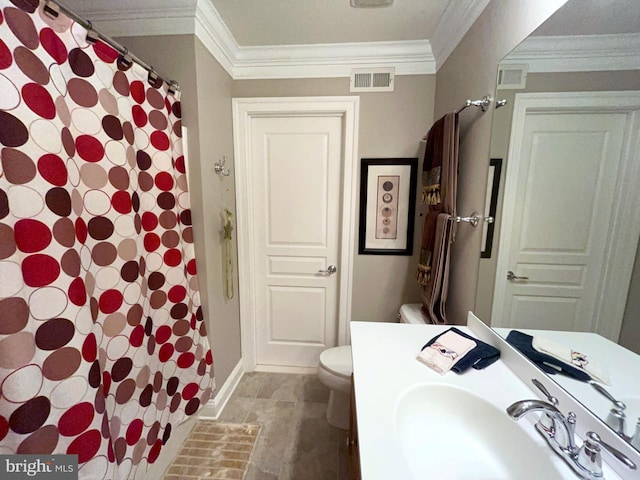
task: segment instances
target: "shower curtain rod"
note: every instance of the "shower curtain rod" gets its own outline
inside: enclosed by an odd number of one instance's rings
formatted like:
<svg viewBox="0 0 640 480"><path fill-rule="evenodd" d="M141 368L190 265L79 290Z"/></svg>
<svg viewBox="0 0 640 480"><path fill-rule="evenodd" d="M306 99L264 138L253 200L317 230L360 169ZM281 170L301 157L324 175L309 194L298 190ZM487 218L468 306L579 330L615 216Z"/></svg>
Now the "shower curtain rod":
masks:
<svg viewBox="0 0 640 480"><path fill-rule="evenodd" d="M473 100L467 99L464 105L459 109L454 111L453 113L458 114L470 106L474 106L480 108L482 112L486 112L487 108L492 102L492 98L487 95L481 99ZM428 132L421 139L422 142L426 142L428 137ZM502 106L507 102L504 100L499 102L499 106Z"/></svg>
<svg viewBox="0 0 640 480"><path fill-rule="evenodd" d="M174 80L166 80L155 71L153 67L144 62L129 52L127 48L121 45L109 37L97 31L93 26L91 21L83 19L68 8L61 4L50 0L46 0L44 8L45 13L55 18L62 12L76 22L88 30L88 38L92 33L94 38L99 39L113 48L127 60L131 61L136 63L146 70L154 79L157 78L163 81L169 86L169 90L173 93L180 90L179 84Z"/></svg>

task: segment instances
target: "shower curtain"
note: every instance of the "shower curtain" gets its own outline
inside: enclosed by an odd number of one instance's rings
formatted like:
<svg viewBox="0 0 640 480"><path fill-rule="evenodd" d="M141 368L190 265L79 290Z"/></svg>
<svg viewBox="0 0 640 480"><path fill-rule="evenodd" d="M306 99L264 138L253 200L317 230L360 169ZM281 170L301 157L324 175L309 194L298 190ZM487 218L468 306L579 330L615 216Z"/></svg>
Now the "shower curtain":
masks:
<svg viewBox="0 0 640 480"><path fill-rule="evenodd" d="M156 461L175 426L194 413L210 398L213 386L213 361L206 334L198 290L189 201L181 139L180 103L164 83L104 43L92 40L85 29L60 13L55 19L43 11L44 0L0 0L0 454L77 454L82 479L119 479L142 476L148 465Z"/></svg>

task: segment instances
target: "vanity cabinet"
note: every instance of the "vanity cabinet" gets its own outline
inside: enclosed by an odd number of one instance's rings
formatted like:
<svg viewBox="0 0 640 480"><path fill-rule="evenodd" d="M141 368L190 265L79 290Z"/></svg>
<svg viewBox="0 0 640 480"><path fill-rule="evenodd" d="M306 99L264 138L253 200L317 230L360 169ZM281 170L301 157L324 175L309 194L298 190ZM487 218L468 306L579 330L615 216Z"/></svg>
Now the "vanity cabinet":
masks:
<svg viewBox="0 0 640 480"><path fill-rule="evenodd" d="M355 393L353 374L351 380L350 407L350 416L347 443L348 465L348 480L361 480L359 448L356 412Z"/></svg>

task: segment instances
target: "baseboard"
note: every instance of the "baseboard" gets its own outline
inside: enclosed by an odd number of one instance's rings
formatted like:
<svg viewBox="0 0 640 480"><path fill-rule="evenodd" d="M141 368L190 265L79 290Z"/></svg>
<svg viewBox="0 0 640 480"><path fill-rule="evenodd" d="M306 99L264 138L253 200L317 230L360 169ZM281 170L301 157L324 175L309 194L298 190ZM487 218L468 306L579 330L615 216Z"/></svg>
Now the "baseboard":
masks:
<svg viewBox="0 0 640 480"><path fill-rule="evenodd" d="M317 367L299 367L289 366L267 365L256 365L255 371L258 372L284 373L301 374L317 374Z"/></svg>
<svg viewBox="0 0 640 480"><path fill-rule="evenodd" d="M242 358L234 368L225 382L213 398L208 401L199 416L202 419L210 419L217 420L220 414L236 388L244 373Z"/></svg>

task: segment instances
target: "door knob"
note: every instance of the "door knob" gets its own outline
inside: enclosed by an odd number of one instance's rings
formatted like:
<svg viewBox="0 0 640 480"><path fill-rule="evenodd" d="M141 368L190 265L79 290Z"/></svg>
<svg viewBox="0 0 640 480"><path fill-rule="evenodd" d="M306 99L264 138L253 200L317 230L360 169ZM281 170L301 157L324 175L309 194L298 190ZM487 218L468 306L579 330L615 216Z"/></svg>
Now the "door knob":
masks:
<svg viewBox="0 0 640 480"><path fill-rule="evenodd" d="M516 274L512 271L508 271L507 274L507 279L510 280L527 280L530 278L528 277L520 276L514 275Z"/></svg>
<svg viewBox="0 0 640 480"><path fill-rule="evenodd" d="M335 265L331 265L325 270L318 270L318 273L322 273L327 275L329 276L337 272L337 268Z"/></svg>

